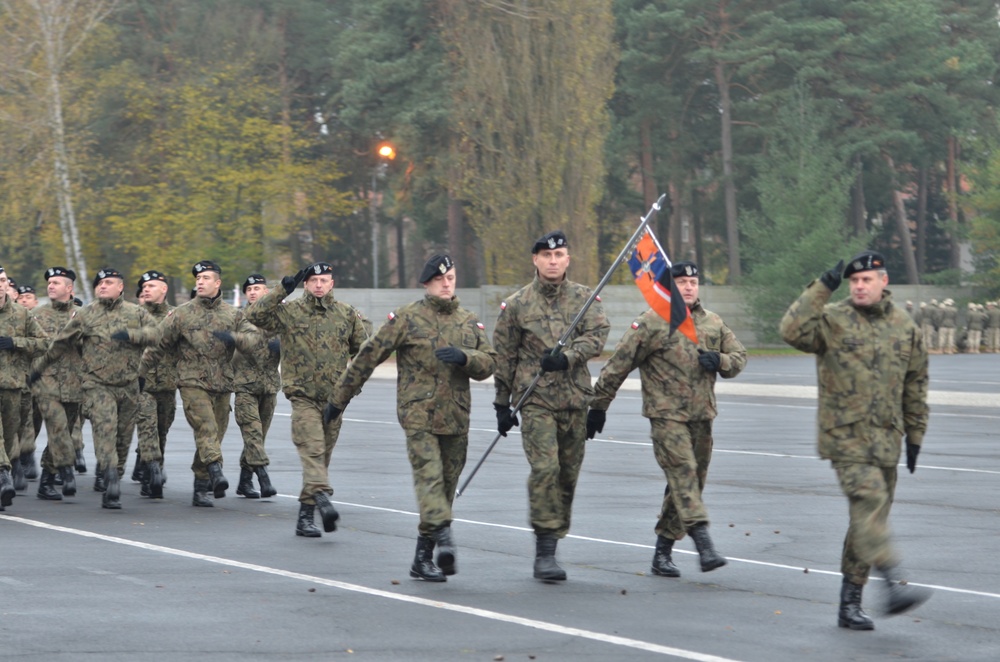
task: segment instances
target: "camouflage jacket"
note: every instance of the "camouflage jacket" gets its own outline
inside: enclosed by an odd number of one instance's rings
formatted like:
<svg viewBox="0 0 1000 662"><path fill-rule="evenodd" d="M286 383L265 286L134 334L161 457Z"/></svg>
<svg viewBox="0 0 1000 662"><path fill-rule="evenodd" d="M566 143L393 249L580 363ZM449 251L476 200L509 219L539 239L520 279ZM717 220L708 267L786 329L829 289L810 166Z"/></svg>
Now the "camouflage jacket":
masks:
<svg viewBox="0 0 1000 662"><path fill-rule="evenodd" d="M306 292L296 300L284 304L285 290L281 287L276 287L247 310L248 318L266 333L279 336L281 345L281 374L283 391L288 397L300 396L324 402L329 401L335 384L340 377L351 357L355 355L369 335L367 321L357 309L350 305L335 300L333 290L320 300Z"/></svg>
<svg viewBox="0 0 1000 662"><path fill-rule="evenodd" d="M83 367L82 358L78 352L68 352L57 362L48 366L31 390L36 396L53 398L63 402L79 403L83 401L81 377ZM48 304L36 307L32 313L50 338L54 338L66 325L77 307L72 300L64 302L52 301Z"/></svg>
<svg viewBox="0 0 1000 662"><path fill-rule="evenodd" d="M653 310L648 310L633 322L602 371L595 387L596 396L591 407L605 411L628 374L637 367L640 371L643 405L642 416L683 422L713 420L717 413L714 389L717 373L704 370L698 360L698 349L720 352L720 367L717 374L725 378L736 377L744 368L748 359L745 348L717 314L705 310L697 300L691 307L692 318L696 327L699 345L695 345L679 332L670 333L669 323Z"/></svg>
<svg viewBox="0 0 1000 662"><path fill-rule="evenodd" d="M27 390L27 377L31 360L36 356L46 351L48 344L48 335L28 309L15 302L8 296L0 307L0 336L10 336L15 346L9 350L0 350L0 389L8 389Z"/></svg>
<svg viewBox="0 0 1000 662"><path fill-rule="evenodd" d="M915 308L911 311L907 311L910 315L916 325L920 326L924 317L924 311L919 308Z"/></svg>
<svg viewBox="0 0 1000 662"><path fill-rule="evenodd" d="M544 283L536 277L534 281L513 294L502 303L494 334L494 346L498 354L495 373L495 403L505 406L516 404L540 369L540 361L545 351L554 347L592 292L589 288L568 280L555 284ZM610 326L599 298L593 304L575 329L564 350L569 363L569 370L544 373L525 404L535 404L553 411L586 409L594 393L587 361L600 354L608 337Z"/></svg>
<svg viewBox="0 0 1000 662"><path fill-rule="evenodd" d="M938 323L939 328L957 328L958 310L953 306L949 305L940 307L941 315L939 325Z"/></svg>
<svg viewBox="0 0 1000 662"><path fill-rule="evenodd" d="M172 353L163 353L157 363L148 365L145 374L145 391L150 392L171 392L176 390L178 377L177 373L176 358ZM145 303L141 304L153 317L158 323L162 323L175 307L165 302L161 304ZM147 352L155 351L151 347Z"/></svg>
<svg viewBox="0 0 1000 662"><path fill-rule="evenodd" d="M1000 308L993 308L986 311L988 320L986 328L993 329L1000 328Z"/></svg>
<svg viewBox="0 0 1000 662"><path fill-rule="evenodd" d="M921 334L908 316L894 305L889 290L883 290L883 299L873 306L861 308L853 306L849 299L828 305L831 293L819 280L814 280L781 319L780 330L784 341L801 351L816 354L819 395L818 419L820 456L830 460L873 464L883 467L893 467L899 462L903 434L909 442L921 445L928 424L928 356Z"/></svg>
<svg viewBox="0 0 1000 662"><path fill-rule="evenodd" d="M266 342L277 336L265 334L264 343L257 349L251 352L237 351L233 357L234 381L234 391L259 395L276 394L281 388L281 379L279 371L280 354L272 353L268 347Z"/></svg>
<svg viewBox="0 0 1000 662"><path fill-rule="evenodd" d="M43 371L51 364L64 360L67 355L77 352L82 356L83 369L81 379L84 389L96 385L125 386L137 379L144 346L154 344L159 338L158 328L152 316L140 306L126 301L120 296L115 299L98 299L92 303L73 312L68 322L55 338L50 348L34 368ZM111 334L125 329L130 337L128 342L111 339Z"/></svg>
<svg viewBox="0 0 1000 662"><path fill-rule="evenodd" d="M231 361L235 348L252 352L262 341L262 333L245 319L243 312L224 301L220 295L213 299L197 297L173 309L160 324L162 338L156 349L143 357L144 374L148 374L149 369L159 363L165 355L173 354L176 360L178 380L177 387L192 387L218 393L233 392L233 369ZM227 348L225 342L212 334L218 331L227 331L233 335L236 346Z"/></svg>
<svg viewBox="0 0 1000 662"><path fill-rule="evenodd" d="M486 336L483 324L469 311L461 307L458 299L444 300L437 297L426 296L421 300L407 305L391 313L388 320L370 340L366 342L338 381L331 401L342 410L368 379L376 367L396 352L397 370L397 413L401 425L407 432L424 431L442 435L459 435L468 433L471 402L469 378L481 381L494 373L496 354ZM466 355L467 363L463 366L441 362L434 354L434 350L454 345Z"/></svg>
<svg viewBox="0 0 1000 662"><path fill-rule="evenodd" d="M942 319L942 309L939 305L933 304L929 304L926 310L926 315L924 319L924 323L929 323L936 329L939 327Z"/></svg>
<svg viewBox="0 0 1000 662"><path fill-rule="evenodd" d="M988 321L988 318L985 312L975 311L969 311L967 315L967 326L968 330L981 331L985 328Z"/></svg>

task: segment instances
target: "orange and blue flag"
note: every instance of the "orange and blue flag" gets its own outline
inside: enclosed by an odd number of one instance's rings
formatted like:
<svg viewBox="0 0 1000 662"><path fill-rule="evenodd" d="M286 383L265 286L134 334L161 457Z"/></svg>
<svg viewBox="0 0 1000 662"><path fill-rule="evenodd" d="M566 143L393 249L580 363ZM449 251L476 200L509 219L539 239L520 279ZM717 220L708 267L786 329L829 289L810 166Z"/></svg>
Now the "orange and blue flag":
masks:
<svg viewBox="0 0 1000 662"><path fill-rule="evenodd" d="M628 260L629 266L636 283L650 307L669 323L671 335L677 329L694 343L698 343L696 330L688 308L684 302L670 273L670 267L665 253L650 230L647 229Z"/></svg>

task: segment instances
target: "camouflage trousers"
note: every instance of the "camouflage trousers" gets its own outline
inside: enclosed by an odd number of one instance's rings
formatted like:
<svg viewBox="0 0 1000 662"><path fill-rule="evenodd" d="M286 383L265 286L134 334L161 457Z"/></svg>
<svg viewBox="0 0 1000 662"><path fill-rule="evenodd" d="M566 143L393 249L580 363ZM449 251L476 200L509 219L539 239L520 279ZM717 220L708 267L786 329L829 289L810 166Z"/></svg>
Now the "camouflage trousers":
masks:
<svg viewBox="0 0 1000 662"><path fill-rule="evenodd" d="M415 491L420 512L419 534L429 535L442 526L450 523L452 519L452 507L461 473L466 461L468 441L468 435L437 435L424 431L408 431L407 436L407 451L411 465Z"/></svg>
<svg viewBox="0 0 1000 662"><path fill-rule="evenodd" d="M16 459L20 457L19 440L21 393L20 389L0 389L0 469L10 469L10 459Z"/></svg>
<svg viewBox="0 0 1000 662"><path fill-rule="evenodd" d="M228 428L230 409L229 392L212 392L194 387L180 387L180 393L186 419L193 431L196 448L191 468L197 480L209 480L209 475L206 467L214 462L222 463L221 442Z"/></svg>
<svg viewBox="0 0 1000 662"><path fill-rule="evenodd" d="M36 440L38 432L40 428L35 425L35 413L38 409L34 404L34 399L30 391L22 391L20 415L19 444L21 455L32 453L36 450Z"/></svg>
<svg viewBox="0 0 1000 662"><path fill-rule="evenodd" d="M897 565L898 559L891 541L888 518L894 497L897 475L897 467L881 467L873 465L841 462L833 462L843 494L848 498L850 523L844 542L842 556L842 575L851 582L860 585L866 584L871 567L889 567Z"/></svg>
<svg viewBox="0 0 1000 662"><path fill-rule="evenodd" d="M586 430L586 410L568 410L552 411L536 405L527 405L521 410L522 445L531 469L528 480L528 493L531 524L536 534L553 534L560 538L567 536L570 526L573 500L580 470L584 458Z"/></svg>
<svg viewBox="0 0 1000 662"><path fill-rule="evenodd" d="M1000 328L995 328L991 327L985 331L985 339L987 351L994 353L1000 351Z"/></svg>
<svg viewBox="0 0 1000 662"><path fill-rule="evenodd" d="M928 351L933 350L937 348L937 336L935 328L931 323L923 323L921 327L925 346Z"/></svg>
<svg viewBox="0 0 1000 662"><path fill-rule="evenodd" d="M939 337L938 348L943 354L951 354L955 353L955 328L940 328L938 333Z"/></svg>
<svg viewBox="0 0 1000 662"><path fill-rule="evenodd" d="M702 497L713 448L712 421L699 421L681 422L664 419L651 419L651 434L655 456L668 481L655 530L657 534L673 540L680 540L692 526L701 523L709 523L709 518Z"/></svg>
<svg viewBox="0 0 1000 662"><path fill-rule="evenodd" d="M128 458L138 407L138 381L136 380L124 386L98 385L90 385L84 387L85 406L91 423L95 453L98 465L103 469L112 466L117 467L119 475L123 475L126 462Z"/></svg>
<svg viewBox="0 0 1000 662"><path fill-rule="evenodd" d="M42 396L35 399L35 403L38 407L44 420L47 434L47 444L41 456L41 467L54 475L60 468L74 465L75 459L75 450L73 434L73 428L79 424L81 403L69 402L63 402L51 397Z"/></svg>
<svg viewBox="0 0 1000 662"><path fill-rule="evenodd" d="M980 349L981 345L983 332L980 330L968 330L968 349L969 353L980 353Z"/></svg>
<svg viewBox="0 0 1000 662"><path fill-rule="evenodd" d="M139 410L136 423L138 440L138 448L141 461L156 461L162 463L164 455L167 436L175 419L176 411L176 390L168 391L144 392L140 394L139 403Z"/></svg>
<svg viewBox="0 0 1000 662"><path fill-rule="evenodd" d="M258 467L269 465L269 459L265 450L265 440L271 424L277 401L277 394L257 394L238 392L235 395L234 409L235 419L243 438L243 450L240 457L240 468L252 470Z"/></svg>
<svg viewBox="0 0 1000 662"><path fill-rule="evenodd" d="M329 479L328 470L333 450L338 440L343 418L339 417L328 425L324 425L322 417L326 402L301 396L291 396L292 414L291 426L292 440L299 455L303 473L303 484L298 501L310 505L315 504L314 494L321 491L329 495L334 494Z"/></svg>

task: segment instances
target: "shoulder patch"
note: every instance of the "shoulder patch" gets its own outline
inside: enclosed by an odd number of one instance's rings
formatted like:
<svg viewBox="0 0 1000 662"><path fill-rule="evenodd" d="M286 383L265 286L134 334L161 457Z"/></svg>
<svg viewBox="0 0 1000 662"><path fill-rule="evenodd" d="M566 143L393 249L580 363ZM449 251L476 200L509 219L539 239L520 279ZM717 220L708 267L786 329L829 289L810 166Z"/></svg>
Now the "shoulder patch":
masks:
<svg viewBox="0 0 1000 662"><path fill-rule="evenodd" d="M596 295L595 298L595 299L597 302L601 302L602 301L600 295Z"/></svg>
<svg viewBox="0 0 1000 662"><path fill-rule="evenodd" d="M387 320L391 322L394 320L395 320L396 316L394 312L390 312L387 317Z"/></svg>
<svg viewBox="0 0 1000 662"><path fill-rule="evenodd" d="M634 321L631 325L631 328L634 329L638 329L639 327L640 326L638 321Z"/></svg>
<svg viewBox="0 0 1000 662"><path fill-rule="evenodd" d="M500 305L501 312L507 308L507 304L506 301L502 301Z"/></svg>
<svg viewBox="0 0 1000 662"><path fill-rule="evenodd" d="M483 323L477 321L475 324L478 329L483 330L485 329L485 327Z"/></svg>

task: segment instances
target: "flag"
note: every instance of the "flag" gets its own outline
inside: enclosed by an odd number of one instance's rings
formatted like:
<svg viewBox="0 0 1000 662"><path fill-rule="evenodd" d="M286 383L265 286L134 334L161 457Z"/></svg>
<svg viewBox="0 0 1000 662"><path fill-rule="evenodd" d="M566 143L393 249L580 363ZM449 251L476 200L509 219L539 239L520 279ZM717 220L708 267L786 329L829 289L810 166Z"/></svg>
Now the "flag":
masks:
<svg viewBox="0 0 1000 662"><path fill-rule="evenodd" d="M650 307L670 324L670 334L678 330L694 343L698 343L696 330L688 308L684 302L670 273L670 266L666 255L651 231L647 229L637 244L628 262L636 283Z"/></svg>

